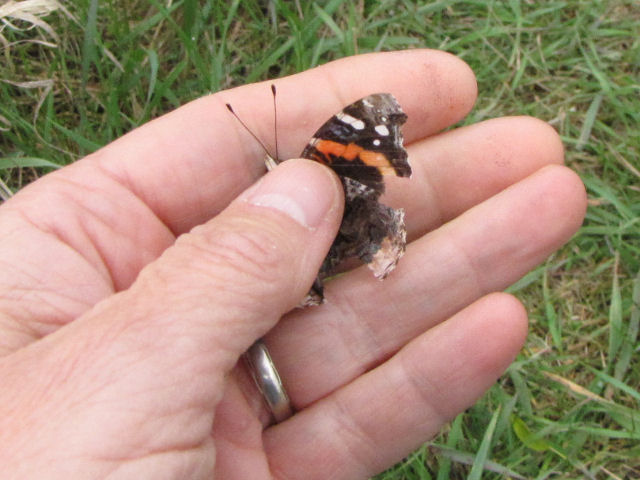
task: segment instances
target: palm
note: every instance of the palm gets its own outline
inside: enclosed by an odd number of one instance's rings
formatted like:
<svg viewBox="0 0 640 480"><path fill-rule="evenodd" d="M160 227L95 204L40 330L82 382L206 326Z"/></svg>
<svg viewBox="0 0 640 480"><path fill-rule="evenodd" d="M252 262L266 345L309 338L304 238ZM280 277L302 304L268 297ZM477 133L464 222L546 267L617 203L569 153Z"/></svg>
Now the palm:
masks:
<svg viewBox="0 0 640 480"><path fill-rule="evenodd" d="M202 358L171 342L183 334L175 319L193 312L176 312L163 329L136 331L135 325L120 333L149 347L153 361L132 365L124 354L98 342L100 354L79 363L101 387L91 391L88 402L104 409L90 424L101 441L71 452L84 457L142 459L152 456L163 472L208 474L213 467L220 478L264 478L281 475L295 478L311 468L319 478L352 478L374 474L436 432L442 424L474 401L498 376L518 350L524 334L524 313L514 301L503 295L484 295L505 288L564 242L580 222L584 200L578 180L561 166L541 167L561 162L562 149L548 127L531 119L500 119L427 138L458 120L469 110L475 95L471 74L459 63L438 53L423 53L434 75L431 89L417 96L411 78L418 78L421 68L406 65L415 53L356 58L282 81L279 108L283 156L295 157L321 121L342 107L343 99L331 95L311 105L295 99L314 97L329 77L342 79L340 94L350 101L369 92L347 80L355 64L361 72L413 71L417 75L379 77L377 89L394 91L410 118L405 133L414 170L413 180L390 179L387 203L406 208L411 243L407 255L383 285L372 279L367 271L359 268L328 284L328 305L290 313L265 337L298 413L287 422L268 428L268 415L243 366L233 367L244 347L242 342L228 346L224 357ZM117 292L143 291L152 281L141 271L174 243L177 236L216 216L263 172L260 149L229 117L223 106L229 100L240 114L247 112L262 139L270 140L271 113L267 86L253 85L200 100L146 126L78 164L54 174L25 191L4 207L0 230L9 233L0 252L3 354L19 363L34 352L48 351L37 341L64 326L94 321L87 342L102 338L109 325L95 320L96 311L120 315L109 300ZM155 298L158 309L192 293L175 288L171 299ZM78 345L60 329L61 343ZM412 381L421 375L430 379L428 385Z"/></svg>

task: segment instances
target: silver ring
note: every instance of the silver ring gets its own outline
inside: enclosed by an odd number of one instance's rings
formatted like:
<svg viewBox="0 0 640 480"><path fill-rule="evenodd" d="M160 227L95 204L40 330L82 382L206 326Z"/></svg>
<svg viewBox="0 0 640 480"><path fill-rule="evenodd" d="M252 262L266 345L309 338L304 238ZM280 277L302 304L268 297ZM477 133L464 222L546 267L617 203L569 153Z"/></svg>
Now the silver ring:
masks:
<svg viewBox="0 0 640 480"><path fill-rule="evenodd" d="M247 351L244 356L255 382L275 420L276 423L281 422L292 416L293 412L290 400L266 346L262 340L257 340Z"/></svg>

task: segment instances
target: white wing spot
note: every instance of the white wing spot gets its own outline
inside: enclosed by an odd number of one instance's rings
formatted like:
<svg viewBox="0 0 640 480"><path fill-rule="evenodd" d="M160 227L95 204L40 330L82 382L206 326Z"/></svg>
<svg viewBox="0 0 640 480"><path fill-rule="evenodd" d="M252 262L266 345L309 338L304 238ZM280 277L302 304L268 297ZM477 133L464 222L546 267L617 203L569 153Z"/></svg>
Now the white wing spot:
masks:
<svg viewBox="0 0 640 480"><path fill-rule="evenodd" d="M373 142L372 142L375 147L376 145L376 147L381 145L381 141L378 139L374 139Z"/></svg>
<svg viewBox="0 0 640 480"><path fill-rule="evenodd" d="M387 121L388 123L388 118L385 116L381 116L381 121L386 123Z"/></svg>
<svg viewBox="0 0 640 480"><path fill-rule="evenodd" d="M375 127L375 131L380 135L383 136L387 136L389 135L389 131L387 127L384 125L378 125Z"/></svg>
<svg viewBox="0 0 640 480"><path fill-rule="evenodd" d="M365 123L361 120L341 112L335 116L341 121L352 126L355 130L363 130L365 127Z"/></svg>

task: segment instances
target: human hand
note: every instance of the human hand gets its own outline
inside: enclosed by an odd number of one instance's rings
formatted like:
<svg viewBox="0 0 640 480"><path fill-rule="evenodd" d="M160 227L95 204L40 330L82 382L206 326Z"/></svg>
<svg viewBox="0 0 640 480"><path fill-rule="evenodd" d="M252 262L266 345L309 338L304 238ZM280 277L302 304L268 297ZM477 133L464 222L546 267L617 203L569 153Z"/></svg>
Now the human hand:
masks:
<svg viewBox="0 0 640 480"><path fill-rule="evenodd" d="M385 204L405 208L410 246L394 272L381 284L364 266L326 283L326 305L302 310L291 310L307 292L338 227L343 200L338 181L328 169L303 159L285 162L249 189L263 171L262 150L224 109L228 101L265 142L272 138L272 106L267 85L249 85L202 98L142 127L92 155L25 188L0 209L0 355L0 461L7 478L247 478L366 478L385 468L437 433L444 424L471 404L497 379L521 348L527 329L527 315L516 298L500 292L562 245L580 225L585 209L585 192L577 175L561 165L564 153L557 134L542 121L521 117L496 119L434 135L464 117L476 98L475 78L465 64L445 53L419 50L352 57L277 81L281 157L297 156L317 127L347 103L372 92L392 91L409 117L404 133L414 173L411 180L389 178ZM275 426L239 357L263 335L298 413Z"/></svg>

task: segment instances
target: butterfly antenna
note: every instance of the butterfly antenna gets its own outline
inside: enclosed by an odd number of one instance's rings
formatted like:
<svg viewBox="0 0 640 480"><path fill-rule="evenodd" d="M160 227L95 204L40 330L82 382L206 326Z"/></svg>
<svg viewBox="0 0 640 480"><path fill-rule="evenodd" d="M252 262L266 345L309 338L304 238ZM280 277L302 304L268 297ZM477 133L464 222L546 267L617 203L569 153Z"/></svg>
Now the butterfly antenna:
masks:
<svg viewBox="0 0 640 480"><path fill-rule="evenodd" d="M274 126L275 148L275 160L279 162L278 143L278 125L277 118L276 95L276 88L274 84L272 84L271 89L273 97L274 120Z"/></svg>
<svg viewBox="0 0 640 480"><path fill-rule="evenodd" d="M240 118L235 112L232 107L229 103L228 104L227 102L226 107L231 113L245 129L258 143L269 157L270 155L268 150L266 147L263 143L251 130Z"/></svg>

